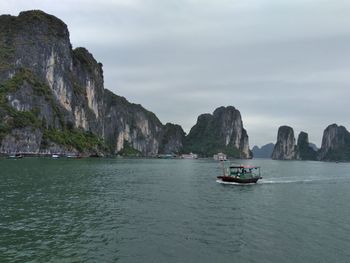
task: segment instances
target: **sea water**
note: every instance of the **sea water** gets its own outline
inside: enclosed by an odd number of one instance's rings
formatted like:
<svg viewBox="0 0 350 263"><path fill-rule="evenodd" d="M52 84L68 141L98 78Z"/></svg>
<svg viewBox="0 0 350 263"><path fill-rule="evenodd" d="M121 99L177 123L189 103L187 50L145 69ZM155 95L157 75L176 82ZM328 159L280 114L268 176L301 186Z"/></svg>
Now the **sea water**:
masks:
<svg viewBox="0 0 350 263"><path fill-rule="evenodd" d="M256 160L237 160L236 164L260 165L263 178L257 184L244 186L218 183L216 177L222 173L221 166L213 160L108 159L65 159L26 158L18 160L0 159L0 262L279 262L350 262L350 164L344 163Z"/></svg>

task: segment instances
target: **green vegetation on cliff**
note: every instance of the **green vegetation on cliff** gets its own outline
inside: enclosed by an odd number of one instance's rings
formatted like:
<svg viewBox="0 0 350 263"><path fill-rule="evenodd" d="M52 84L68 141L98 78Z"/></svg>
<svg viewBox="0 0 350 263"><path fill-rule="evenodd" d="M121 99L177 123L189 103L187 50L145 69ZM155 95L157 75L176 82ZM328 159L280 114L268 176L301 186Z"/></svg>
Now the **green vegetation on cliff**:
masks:
<svg viewBox="0 0 350 263"><path fill-rule="evenodd" d="M22 30L26 28L23 26L30 27L34 27L39 28L38 25L43 24L46 26L44 31L40 30L40 33L49 36L61 37L65 37L68 33L67 25L63 21L52 15L46 13L40 10L30 10L28 11L24 11L20 13L17 20L13 20L12 26L16 28L13 29ZM45 39L41 39L44 41ZM35 30L35 28L32 29Z"/></svg>
<svg viewBox="0 0 350 263"><path fill-rule="evenodd" d="M90 72L88 73L94 74L95 70L98 69L94 66L97 65L99 66L98 70L101 70L102 66L102 64L97 62L92 55L88 50L82 47L78 47L73 50L73 58L80 62L82 66L88 70Z"/></svg>
<svg viewBox="0 0 350 263"><path fill-rule="evenodd" d="M117 153L120 155L126 157L138 157L142 156L142 153L134 148L132 146L128 141L124 141L123 148L122 150Z"/></svg>
<svg viewBox="0 0 350 263"><path fill-rule="evenodd" d="M43 148L47 147L50 141L54 142L60 145L68 147L73 147L80 152L87 151L93 151L108 150L102 139L99 138L94 134L90 132L77 129L71 129L73 130L66 129L62 130L54 129L45 129L43 135L42 143L41 144Z"/></svg>

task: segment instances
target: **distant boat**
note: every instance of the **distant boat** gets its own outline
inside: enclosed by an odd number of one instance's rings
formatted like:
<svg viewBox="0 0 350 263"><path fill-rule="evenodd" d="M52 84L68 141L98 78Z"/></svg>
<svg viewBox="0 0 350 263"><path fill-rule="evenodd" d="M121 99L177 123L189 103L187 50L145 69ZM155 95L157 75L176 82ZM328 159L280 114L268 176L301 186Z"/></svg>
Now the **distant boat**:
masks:
<svg viewBox="0 0 350 263"><path fill-rule="evenodd" d="M76 158L80 157L76 154L74 153L73 153L66 154L66 157L69 158Z"/></svg>
<svg viewBox="0 0 350 263"><path fill-rule="evenodd" d="M213 156L213 158L214 160L219 161L226 161L227 159L227 155L221 152L216 154Z"/></svg>
<svg viewBox="0 0 350 263"><path fill-rule="evenodd" d="M158 153L157 158L162 159L172 159L176 157L176 155L172 154L159 154Z"/></svg>
<svg viewBox="0 0 350 263"><path fill-rule="evenodd" d="M16 154L12 154L7 157L10 159L19 159L23 158L23 155L19 153L14 153Z"/></svg>
<svg viewBox="0 0 350 263"><path fill-rule="evenodd" d="M182 154L181 157L183 159L198 159L198 155L191 152L192 153L186 154Z"/></svg>
<svg viewBox="0 0 350 263"><path fill-rule="evenodd" d="M55 159L59 158L60 156L57 154L52 154L52 156L51 157Z"/></svg>
<svg viewBox="0 0 350 263"><path fill-rule="evenodd" d="M94 154L90 154L89 157L96 158L100 158L105 156L101 153L92 153Z"/></svg>
<svg viewBox="0 0 350 263"><path fill-rule="evenodd" d="M262 178L260 174L260 167L256 166L231 165L227 170L223 165L223 175L221 176L217 176L217 178L221 180L223 182L229 182L241 184L248 184L257 183L258 180Z"/></svg>

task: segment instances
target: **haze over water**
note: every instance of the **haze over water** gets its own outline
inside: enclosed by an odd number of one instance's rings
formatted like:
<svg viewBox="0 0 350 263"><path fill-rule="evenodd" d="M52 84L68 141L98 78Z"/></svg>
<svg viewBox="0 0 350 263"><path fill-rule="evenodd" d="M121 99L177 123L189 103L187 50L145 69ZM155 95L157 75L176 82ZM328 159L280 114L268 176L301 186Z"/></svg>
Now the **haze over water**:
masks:
<svg viewBox="0 0 350 263"><path fill-rule="evenodd" d="M349 262L350 226L350 164L340 163L258 160L236 161L262 166L262 180L256 185L243 186L218 184L215 179L221 172L219 164L211 160L106 159L59 160L26 158L21 160L0 160L0 262L294 262Z"/></svg>

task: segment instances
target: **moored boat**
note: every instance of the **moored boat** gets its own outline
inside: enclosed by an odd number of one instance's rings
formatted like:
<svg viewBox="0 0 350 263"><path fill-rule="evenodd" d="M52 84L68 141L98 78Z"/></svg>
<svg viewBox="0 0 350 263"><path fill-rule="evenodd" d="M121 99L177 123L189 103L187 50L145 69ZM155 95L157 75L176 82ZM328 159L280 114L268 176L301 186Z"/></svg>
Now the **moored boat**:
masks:
<svg viewBox="0 0 350 263"><path fill-rule="evenodd" d="M158 153L157 158L162 159L173 159L177 157L175 154L159 154Z"/></svg>
<svg viewBox="0 0 350 263"><path fill-rule="evenodd" d="M14 153L16 154L11 154L6 158L13 159L19 159L23 158L23 155L19 153Z"/></svg>
<svg viewBox="0 0 350 263"><path fill-rule="evenodd" d="M186 154L182 154L181 157L183 159L198 159L198 155L191 152L192 153Z"/></svg>
<svg viewBox="0 0 350 263"><path fill-rule="evenodd" d="M224 172L222 176L217 176L217 178L221 180L223 182L228 182L242 184L248 184L257 183L258 180L262 178L260 172L260 167L256 166L233 165L232 165L227 168L229 169L223 168Z"/></svg>
<svg viewBox="0 0 350 263"><path fill-rule="evenodd" d="M218 153L214 155L213 154L213 159L217 161L226 161L227 159L227 155L221 152Z"/></svg>

